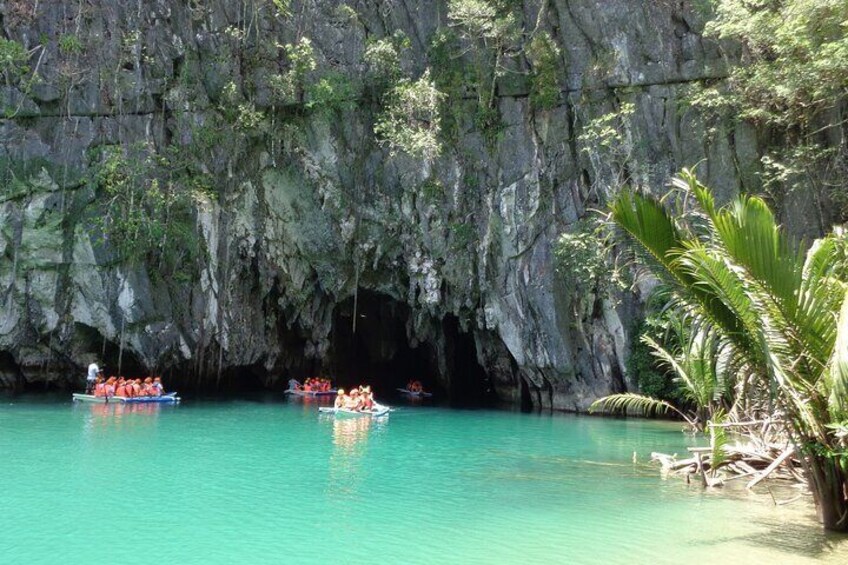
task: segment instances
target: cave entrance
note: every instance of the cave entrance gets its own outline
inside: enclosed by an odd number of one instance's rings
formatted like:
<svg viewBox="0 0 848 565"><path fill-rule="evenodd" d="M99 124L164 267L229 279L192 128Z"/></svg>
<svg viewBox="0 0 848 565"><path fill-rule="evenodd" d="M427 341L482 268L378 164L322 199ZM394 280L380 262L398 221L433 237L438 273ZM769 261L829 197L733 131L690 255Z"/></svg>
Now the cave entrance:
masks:
<svg viewBox="0 0 848 565"><path fill-rule="evenodd" d="M437 380L438 368L432 347L424 342L413 348L407 337L406 325L410 315L410 308L405 304L382 294L360 290L354 307L354 299L348 299L338 305L335 310L331 340L331 352L328 369L337 386L348 388L361 384L369 384L383 397L394 394L396 388L403 388L411 378L421 380L425 387L443 393Z"/></svg>
<svg viewBox="0 0 848 565"><path fill-rule="evenodd" d="M134 355L126 344L121 349L119 336L117 342L107 339L96 329L81 323L74 323L74 338L79 349L92 354L107 376L116 375L121 374L134 377L147 375L149 372L141 361Z"/></svg>
<svg viewBox="0 0 848 565"><path fill-rule="evenodd" d="M458 318L454 316L446 316L442 323L446 346L446 362L448 367L449 381L449 392L452 403L460 405L486 405L495 403L497 399L490 377L478 361L477 349L473 334L462 331Z"/></svg>
<svg viewBox="0 0 848 565"><path fill-rule="evenodd" d="M441 322L440 329L444 337L444 374L440 374L437 345L432 343L411 344L407 335L407 326L411 312L406 304L381 294L360 290L356 303L356 323L354 332L354 300L349 298L336 308L331 339L331 353L328 364L329 373L337 385L346 388L360 384L370 384L383 397L394 395L396 388L404 388L410 379L420 379L426 390L434 392L438 399L448 399L451 403L464 406L486 404L496 400L489 376L479 363L473 334L462 331L458 318L447 315Z"/></svg>

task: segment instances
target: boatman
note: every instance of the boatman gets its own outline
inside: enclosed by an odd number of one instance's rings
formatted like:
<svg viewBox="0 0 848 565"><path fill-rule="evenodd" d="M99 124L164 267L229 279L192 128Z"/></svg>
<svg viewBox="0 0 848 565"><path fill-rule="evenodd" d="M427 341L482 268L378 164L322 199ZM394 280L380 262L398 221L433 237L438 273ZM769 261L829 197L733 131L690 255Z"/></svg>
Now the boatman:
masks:
<svg viewBox="0 0 848 565"><path fill-rule="evenodd" d="M88 366L88 370L86 380L86 394L93 394L94 389L96 380L98 376L102 376L103 370L96 363L92 363Z"/></svg>

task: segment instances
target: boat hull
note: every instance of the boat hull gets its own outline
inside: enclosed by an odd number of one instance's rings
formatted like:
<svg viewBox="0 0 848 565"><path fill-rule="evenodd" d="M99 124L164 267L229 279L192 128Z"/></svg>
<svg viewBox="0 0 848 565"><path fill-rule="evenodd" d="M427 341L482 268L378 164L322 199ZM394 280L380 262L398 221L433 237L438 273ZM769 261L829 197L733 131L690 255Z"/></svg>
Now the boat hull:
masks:
<svg viewBox="0 0 848 565"><path fill-rule="evenodd" d="M432 393L422 392L414 392L407 389L398 388L397 391L402 393L410 397L415 398L427 398L432 397Z"/></svg>
<svg viewBox="0 0 848 565"><path fill-rule="evenodd" d="M180 398L173 393L157 397L141 397L129 398L117 396L107 397L101 397L79 393L74 393L72 397L74 401L81 402L99 404L147 404L151 403L160 404L175 404L180 402Z"/></svg>
<svg viewBox="0 0 848 565"><path fill-rule="evenodd" d="M332 389L329 391L298 391L289 389L285 391L285 394L302 397L312 398L316 397L331 396L335 396L337 393L337 389Z"/></svg>
<svg viewBox="0 0 848 565"><path fill-rule="evenodd" d="M370 417L375 418L388 415L391 409L388 407L382 406L377 409L370 411L359 411L344 409L339 409L328 407L323 407L319 408L319 412L325 414L331 414L338 418L353 418Z"/></svg>

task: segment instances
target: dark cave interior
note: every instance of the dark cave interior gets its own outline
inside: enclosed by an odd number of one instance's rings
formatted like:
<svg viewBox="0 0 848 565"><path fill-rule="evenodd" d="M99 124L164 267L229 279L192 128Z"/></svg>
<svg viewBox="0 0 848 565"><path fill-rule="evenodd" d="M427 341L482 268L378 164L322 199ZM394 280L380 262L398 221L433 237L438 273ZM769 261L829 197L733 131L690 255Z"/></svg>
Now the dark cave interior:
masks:
<svg viewBox="0 0 848 565"><path fill-rule="evenodd" d="M403 388L412 379L420 380L426 390L434 393L438 397L459 404L479 404L492 399L486 373L477 361L474 339L471 334L462 332L458 320L450 315L440 323L445 337L445 375L440 379L436 346L432 343L410 343L406 329L411 313L407 305L385 295L361 290L355 300L349 299L337 306L331 339L331 349L328 373L340 387L368 384L382 395L394 394L396 388Z"/></svg>

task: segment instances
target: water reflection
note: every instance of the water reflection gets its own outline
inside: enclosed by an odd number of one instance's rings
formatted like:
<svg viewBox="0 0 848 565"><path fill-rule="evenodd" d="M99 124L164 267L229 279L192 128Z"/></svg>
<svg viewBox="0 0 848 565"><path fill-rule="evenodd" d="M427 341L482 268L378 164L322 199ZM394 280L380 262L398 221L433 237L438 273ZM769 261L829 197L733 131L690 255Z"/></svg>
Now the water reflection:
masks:
<svg viewBox="0 0 848 565"><path fill-rule="evenodd" d="M366 440L372 424L372 418L368 417L340 418L333 417L333 442L336 447L348 451L353 451L358 444Z"/></svg>
<svg viewBox="0 0 848 565"><path fill-rule="evenodd" d="M326 396L322 397L306 397L290 396L289 400L300 404L303 412L312 414L318 412L318 408L322 406L332 406L335 397Z"/></svg>
<svg viewBox="0 0 848 565"><path fill-rule="evenodd" d="M83 412L83 430L86 435L91 435L102 430L117 429L139 425L148 426L155 422L163 405L155 403L147 403L131 404L116 403L112 404L77 404L75 408ZM137 416L144 417L140 420Z"/></svg>
<svg viewBox="0 0 848 565"><path fill-rule="evenodd" d="M368 437L374 424L373 419L369 417L340 418L333 416L327 416L332 422L332 438L334 447L330 457L329 466L328 494L333 498L340 498L347 501L357 498L364 478L367 474L362 467L363 457L366 450Z"/></svg>

